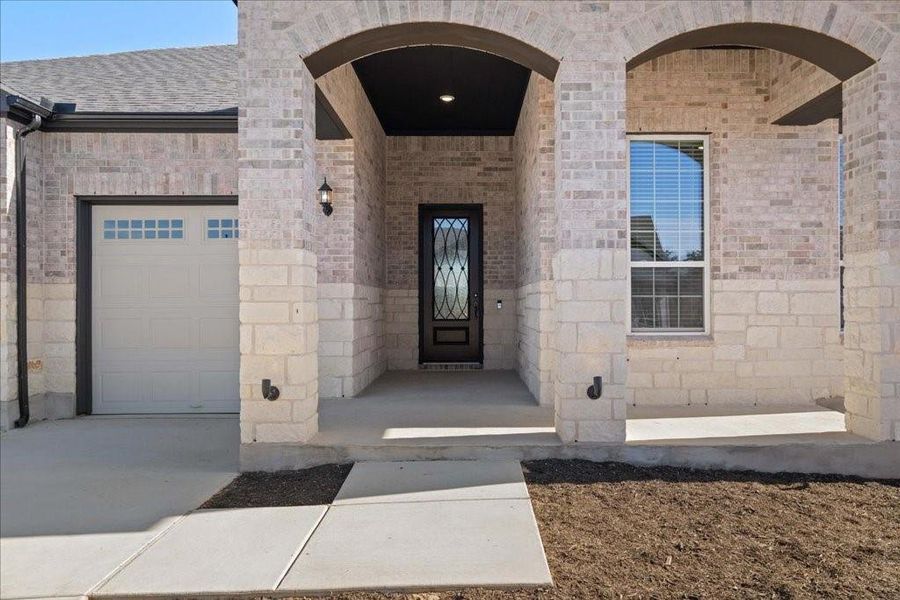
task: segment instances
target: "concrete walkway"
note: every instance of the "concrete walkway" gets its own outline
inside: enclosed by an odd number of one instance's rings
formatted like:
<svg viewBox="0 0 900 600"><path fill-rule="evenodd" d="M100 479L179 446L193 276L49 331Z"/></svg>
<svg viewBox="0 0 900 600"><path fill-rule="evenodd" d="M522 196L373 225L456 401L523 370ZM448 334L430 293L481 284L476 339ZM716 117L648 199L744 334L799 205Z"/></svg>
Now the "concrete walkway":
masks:
<svg viewBox="0 0 900 600"><path fill-rule="evenodd" d="M204 593L218 595L264 593L299 594L358 589L432 589L474 586L534 586L552 583L520 465L516 462L444 461L404 463L356 463L332 506L195 511L173 526L96 590L95 596L114 597L161 595L174 597Z"/></svg>
<svg viewBox="0 0 900 600"><path fill-rule="evenodd" d="M236 476L239 441L237 417L186 418L115 418L91 417L62 421L37 423L0 435L0 599L77 597L85 594L188 511L193 509Z"/></svg>

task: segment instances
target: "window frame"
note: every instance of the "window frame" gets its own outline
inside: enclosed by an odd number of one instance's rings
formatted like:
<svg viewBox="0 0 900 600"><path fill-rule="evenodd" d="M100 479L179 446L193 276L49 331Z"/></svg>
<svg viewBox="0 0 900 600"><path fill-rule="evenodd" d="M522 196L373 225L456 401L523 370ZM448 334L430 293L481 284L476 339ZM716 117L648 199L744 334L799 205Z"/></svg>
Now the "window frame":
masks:
<svg viewBox="0 0 900 600"><path fill-rule="evenodd" d="M627 335L638 337L694 337L709 336L711 331L710 217L709 159L711 134L705 133L690 134L636 133L626 135L626 240L628 263L627 273L626 326ZM703 230L704 257L703 261L632 261L631 244L631 171L630 150L632 141L688 141L701 142L703 146ZM703 301L704 323L703 331L674 328L660 329L632 329L632 268L699 267L703 267Z"/></svg>

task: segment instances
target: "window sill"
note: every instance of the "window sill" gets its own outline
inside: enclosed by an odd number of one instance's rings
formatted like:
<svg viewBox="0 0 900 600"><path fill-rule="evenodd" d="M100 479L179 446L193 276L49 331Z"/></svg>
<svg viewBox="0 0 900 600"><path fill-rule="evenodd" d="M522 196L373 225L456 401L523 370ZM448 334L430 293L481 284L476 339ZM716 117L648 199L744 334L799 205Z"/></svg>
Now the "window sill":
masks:
<svg viewBox="0 0 900 600"><path fill-rule="evenodd" d="M714 344L713 336L709 334L628 334L626 337L626 345L634 347L664 347L687 346L710 346Z"/></svg>

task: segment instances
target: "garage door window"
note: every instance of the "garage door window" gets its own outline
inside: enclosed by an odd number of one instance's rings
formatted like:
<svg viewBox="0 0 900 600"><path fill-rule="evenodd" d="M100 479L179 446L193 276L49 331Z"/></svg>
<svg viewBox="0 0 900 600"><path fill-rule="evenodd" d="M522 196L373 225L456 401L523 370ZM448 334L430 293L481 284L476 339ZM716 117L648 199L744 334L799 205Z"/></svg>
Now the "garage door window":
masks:
<svg viewBox="0 0 900 600"><path fill-rule="evenodd" d="M239 237L238 226L238 219L231 219L209 218L207 221L207 239L230 239Z"/></svg>
<svg viewBox="0 0 900 600"><path fill-rule="evenodd" d="M170 219L124 219L104 220L103 240L109 240L184 239L184 219L178 218Z"/></svg>

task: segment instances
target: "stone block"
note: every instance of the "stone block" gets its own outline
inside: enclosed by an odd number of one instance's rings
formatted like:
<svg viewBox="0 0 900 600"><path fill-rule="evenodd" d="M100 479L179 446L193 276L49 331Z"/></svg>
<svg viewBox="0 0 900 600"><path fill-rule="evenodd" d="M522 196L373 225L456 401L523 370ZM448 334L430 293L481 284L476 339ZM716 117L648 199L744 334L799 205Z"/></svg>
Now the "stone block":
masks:
<svg viewBox="0 0 900 600"><path fill-rule="evenodd" d="M797 293L791 295L790 304L791 314L798 315L828 315L835 314L838 309L838 300L835 294L823 293Z"/></svg>
<svg viewBox="0 0 900 600"><path fill-rule="evenodd" d="M240 369L240 382L248 384L259 384L262 379L270 378L273 382L284 381L284 359L280 356L262 356L245 354L241 356Z"/></svg>
<svg viewBox="0 0 900 600"><path fill-rule="evenodd" d="M318 375L318 362L316 353L310 353L302 355L287 357L287 381L292 384L306 384L315 380Z"/></svg>
<svg viewBox="0 0 900 600"><path fill-rule="evenodd" d="M782 292L760 292L758 296L757 303L758 312L764 314L788 314L790 306L788 295Z"/></svg>
<svg viewBox="0 0 900 600"><path fill-rule="evenodd" d="M814 348L819 349L823 347L824 343L823 329L816 327L785 327L781 329L781 344L782 348Z"/></svg>
<svg viewBox="0 0 900 600"><path fill-rule="evenodd" d="M256 325L254 331L254 353L260 355L276 355L280 356L302 354L307 350L307 334L305 326L293 325Z"/></svg>
<svg viewBox="0 0 900 600"><path fill-rule="evenodd" d="M757 303L755 294L740 292L719 292L713 295L713 310L716 315L743 315L756 313L757 308Z"/></svg>
<svg viewBox="0 0 900 600"><path fill-rule="evenodd" d="M239 317L241 323L288 323L290 320L290 311L289 304L282 302L241 302L239 309Z"/></svg>
<svg viewBox="0 0 900 600"><path fill-rule="evenodd" d="M581 443L621 443L625 441L626 431L626 422L623 418L619 420L589 421L578 421L578 428L577 441Z"/></svg>
<svg viewBox="0 0 900 600"><path fill-rule="evenodd" d="M778 346L778 340L779 328L775 327L749 327L747 330L747 346L755 348L774 348Z"/></svg>
<svg viewBox="0 0 900 600"><path fill-rule="evenodd" d="M242 265L239 270L240 286L270 286L287 285L288 281L288 267L282 265L270 266Z"/></svg>
<svg viewBox="0 0 900 600"><path fill-rule="evenodd" d="M311 430L307 423L260 423L255 426L255 441L262 443L304 443L310 439L315 432Z"/></svg>

